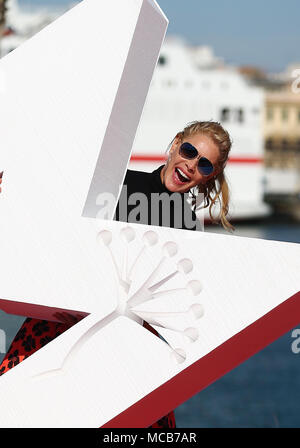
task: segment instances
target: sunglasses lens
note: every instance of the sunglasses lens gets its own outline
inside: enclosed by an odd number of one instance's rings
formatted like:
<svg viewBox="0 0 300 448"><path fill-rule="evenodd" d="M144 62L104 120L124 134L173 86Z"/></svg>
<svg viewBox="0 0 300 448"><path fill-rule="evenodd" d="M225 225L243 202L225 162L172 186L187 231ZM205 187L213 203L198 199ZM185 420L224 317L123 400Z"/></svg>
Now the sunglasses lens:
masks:
<svg viewBox="0 0 300 448"><path fill-rule="evenodd" d="M213 171L213 166L211 162L207 159L203 157L199 160L198 167L199 171L201 174L208 175L212 173Z"/></svg>
<svg viewBox="0 0 300 448"><path fill-rule="evenodd" d="M194 159L199 156L198 155L198 151L194 146L187 142L185 142L180 146L179 153L183 158L190 159ZM207 159L205 157L201 157L198 163L198 169L200 173L204 175L208 175L212 173L214 169L214 168L211 162Z"/></svg>
<svg viewBox="0 0 300 448"><path fill-rule="evenodd" d="M187 159L193 159L198 156L198 152L191 144L187 143L183 143L180 148L180 150L179 152L181 156Z"/></svg>

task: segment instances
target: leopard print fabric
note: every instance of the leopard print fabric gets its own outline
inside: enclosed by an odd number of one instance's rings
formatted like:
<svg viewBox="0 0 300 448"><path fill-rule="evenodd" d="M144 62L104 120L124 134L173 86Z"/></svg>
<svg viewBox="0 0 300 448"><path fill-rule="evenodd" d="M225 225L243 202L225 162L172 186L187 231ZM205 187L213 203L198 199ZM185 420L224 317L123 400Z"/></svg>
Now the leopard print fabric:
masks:
<svg viewBox="0 0 300 448"><path fill-rule="evenodd" d="M61 334L69 328L71 328L66 324L49 321L27 318L19 330L11 344L0 366L0 376L8 371L18 364ZM174 412L173 411L150 426L150 428L176 428ZM153 333L158 335L150 325L144 322L144 327Z"/></svg>

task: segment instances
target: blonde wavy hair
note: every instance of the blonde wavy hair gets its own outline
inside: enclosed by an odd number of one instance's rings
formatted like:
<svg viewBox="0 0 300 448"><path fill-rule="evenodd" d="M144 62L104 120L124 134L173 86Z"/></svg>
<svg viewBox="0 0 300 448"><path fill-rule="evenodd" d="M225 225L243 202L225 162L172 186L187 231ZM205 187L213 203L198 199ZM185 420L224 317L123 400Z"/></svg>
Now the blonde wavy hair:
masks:
<svg viewBox="0 0 300 448"><path fill-rule="evenodd" d="M203 193L204 195L204 206L197 209L209 207L209 214L213 223L218 224L221 222L222 226L228 231L231 232L235 230L234 226L230 223L226 217L229 210L229 201L230 197L228 184L225 176L224 169L228 160L232 142L228 132L224 129L220 123L210 120L212 121L195 121L188 123L186 127L180 132L178 132L168 147L167 152L170 149L173 143L176 138L183 140L189 136L197 134L209 136L219 149L220 156L216 166L217 174L206 182L207 183L197 185L192 192L193 198L193 202L194 210L196 210L196 194ZM213 207L217 206L218 204L220 208L218 216L214 218L212 211Z"/></svg>

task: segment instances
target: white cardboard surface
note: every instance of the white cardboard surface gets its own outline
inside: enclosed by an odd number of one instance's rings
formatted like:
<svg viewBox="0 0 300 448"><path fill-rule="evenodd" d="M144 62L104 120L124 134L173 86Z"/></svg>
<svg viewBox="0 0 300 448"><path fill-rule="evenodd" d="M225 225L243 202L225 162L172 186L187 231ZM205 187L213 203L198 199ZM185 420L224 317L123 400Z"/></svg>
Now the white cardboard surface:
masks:
<svg viewBox="0 0 300 448"><path fill-rule="evenodd" d="M103 246L102 256L115 276L113 287L118 289L119 308L103 320L103 314L91 314L0 378L0 394L6 405L0 409L0 426L59 427L97 427L101 426L211 351L286 300L300 290L300 245L296 244L153 227L138 225L129 225L136 237L128 244L119 233L128 227L125 223L99 221L97 230L111 232L112 241L109 247ZM144 302L134 306L124 314L122 303L129 304L132 297L152 274L148 289L176 271L180 261L190 259L194 268L188 273L179 272L160 286L148 296L144 293L140 296ZM135 267L132 271L128 293L124 293L122 282L118 281L113 259L109 253L110 249L121 273L123 261L128 260L126 272L136 259ZM137 318L142 312L149 312L157 325L153 325L166 340L168 344L143 328ZM156 245L144 248L144 235L150 231L156 233L158 240ZM187 312L192 305L202 305L204 312L197 320ZM164 256L165 243L177 245L177 252L174 257ZM196 331L196 340L192 341L185 332L187 328ZM200 286L193 295L188 285ZM174 350L181 354L183 358L174 356ZM103 295L103 299L109 301L111 297ZM161 293L172 290L171 294Z"/></svg>

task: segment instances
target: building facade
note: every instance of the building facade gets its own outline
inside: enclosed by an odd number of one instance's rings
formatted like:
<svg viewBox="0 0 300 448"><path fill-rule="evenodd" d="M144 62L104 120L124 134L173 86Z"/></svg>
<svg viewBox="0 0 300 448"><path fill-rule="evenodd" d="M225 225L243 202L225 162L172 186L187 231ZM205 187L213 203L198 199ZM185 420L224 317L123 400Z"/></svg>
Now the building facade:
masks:
<svg viewBox="0 0 300 448"><path fill-rule="evenodd" d="M266 92L265 109L265 122L264 127L265 149L265 164L267 167L282 168L294 168L300 166L300 93L293 93L290 87L284 90L276 92Z"/></svg>

